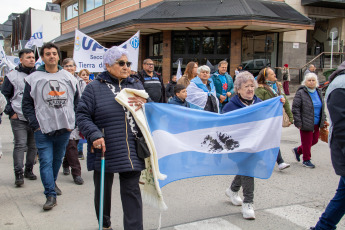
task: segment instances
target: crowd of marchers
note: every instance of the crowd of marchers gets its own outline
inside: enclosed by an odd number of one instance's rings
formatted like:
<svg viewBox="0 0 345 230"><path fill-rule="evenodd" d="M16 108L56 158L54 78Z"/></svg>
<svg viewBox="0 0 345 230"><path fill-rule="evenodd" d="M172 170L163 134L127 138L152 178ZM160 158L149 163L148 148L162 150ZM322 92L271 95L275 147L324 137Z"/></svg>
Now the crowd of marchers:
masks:
<svg viewBox="0 0 345 230"><path fill-rule="evenodd" d="M82 177L80 160L84 159L83 144L87 142L87 169L93 172L93 179L95 188L94 201L97 219L103 219L103 229L111 229L111 198L114 173L119 173L121 198L124 217L124 229L143 230L143 212L139 181L140 174L145 167L145 162L137 153L137 141L142 135L129 111L113 99L124 88L144 90L149 94L148 99L137 96L129 98L129 104L139 110L146 102L165 103L216 113L226 113L259 103L274 97L281 97L286 128L294 123L300 134L301 145L291 149L296 161L300 162L302 157L302 166L312 169L316 167L311 161L311 147L318 143L320 130L328 126L325 110L326 104L329 111L330 129L329 139L332 161L336 174L340 175L340 181L335 197L331 200L316 226L310 229L334 229L344 214L345 194L345 109L341 99L345 97L345 61L330 77L330 84L324 98L320 89L314 65L310 65L305 74L302 82L295 95L291 107L286 96L290 94L289 90L290 74L288 64L279 69L283 77L283 83L278 82L274 69L265 66L256 77L239 66L235 72L235 76L230 76L227 70L230 63L224 60L218 63L218 70L213 74L207 65L199 65L195 62L189 62L186 66L184 74L179 79L174 75L165 87L161 74L154 70L154 62L150 59L144 59L141 72L131 71L131 63L128 59L128 51L115 46L107 50L103 57L104 72L98 74L95 79L91 79L89 70L85 68L76 73L76 64L71 57L61 61L63 66L59 66L60 56L59 48L54 43L45 43L40 50L40 56L45 64L36 69L34 50L24 49L19 52L20 64L5 76L1 91L8 101L4 113L9 116L14 138L13 160L15 185L19 187L24 184L24 178L35 181L37 177L32 171L37 160L46 199L42 209L51 210L57 203L57 196L62 195L62 191L57 185L59 172L62 164L63 175L71 175L76 185L81 185L85 182ZM232 204L240 207L244 219L255 219L254 205L254 177L236 175L225 191ZM290 164L284 162L283 155L280 149L276 160L279 170L289 169ZM106 156L104 181L101 181L101 156L104 152ZM103 216L99 217L100 196L104 196ZM104 182L104 194L100 194L100 186ZM238 192L243 187L243 200Z"/></svg>

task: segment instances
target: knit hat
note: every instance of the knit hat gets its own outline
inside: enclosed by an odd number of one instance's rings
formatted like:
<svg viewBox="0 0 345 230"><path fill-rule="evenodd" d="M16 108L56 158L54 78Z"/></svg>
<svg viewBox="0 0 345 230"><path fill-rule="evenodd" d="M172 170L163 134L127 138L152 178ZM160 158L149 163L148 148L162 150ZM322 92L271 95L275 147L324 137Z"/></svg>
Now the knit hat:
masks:
<svg viewBox="0 0 345 230"><path fill-rule="evenodd" d="M288 68L288 64L284 64L284 67Z"/></svg>

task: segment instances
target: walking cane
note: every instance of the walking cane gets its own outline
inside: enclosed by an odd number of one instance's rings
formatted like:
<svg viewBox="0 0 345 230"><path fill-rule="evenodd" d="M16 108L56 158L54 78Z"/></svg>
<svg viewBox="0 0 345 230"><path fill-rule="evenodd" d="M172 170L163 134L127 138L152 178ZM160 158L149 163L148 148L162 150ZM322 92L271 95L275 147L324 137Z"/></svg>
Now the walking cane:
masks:
<svg viewBox="0 0 345 230"><path fill-rule="evenodd" d="M104 153L103 149L101 145L102 150L101 159L101 176L100 193L100 197L99 214L99 230L102 230L103 228L103 213L104 195L104 182L105 164L105 151ZM101 131L104 133L104 130Z"/></svg>

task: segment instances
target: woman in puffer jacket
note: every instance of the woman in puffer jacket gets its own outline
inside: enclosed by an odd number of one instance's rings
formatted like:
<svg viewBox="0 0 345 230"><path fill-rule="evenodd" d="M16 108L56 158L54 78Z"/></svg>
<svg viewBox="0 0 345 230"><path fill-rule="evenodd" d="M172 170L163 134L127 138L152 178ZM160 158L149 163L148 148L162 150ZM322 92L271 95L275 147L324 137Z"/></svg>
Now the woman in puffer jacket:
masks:
<svg viewBox="0 0 345 230"><path fill-rule="evenodd" d="M292 111L294 118L294 123L296 127L300 130L301 142L300 146L292 149L297 161L300 162L300 156L303 155L303 166L309 168L315 168L315 165L311 163L311 147L318 142L319 134L319 128L323 128L325 124L326 120L326 116L324 110L325 104L322 95L321 90L317 88L319 84L318 85L317 75L313 73L309 73L305 75L305 76L300 88L298 89L294 98L292 107Z"/></svg>

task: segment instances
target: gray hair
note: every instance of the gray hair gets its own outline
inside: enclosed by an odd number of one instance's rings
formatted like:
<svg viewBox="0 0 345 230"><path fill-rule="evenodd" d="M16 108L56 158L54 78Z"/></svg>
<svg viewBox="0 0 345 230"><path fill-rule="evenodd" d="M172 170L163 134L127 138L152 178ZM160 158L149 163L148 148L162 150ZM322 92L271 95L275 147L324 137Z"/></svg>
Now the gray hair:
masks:
<svg viewBox="0 0 345 230"><path fill-rule="evenodd" d="M76 66L76 64L74 60L72 59L74 58L65 58L62 63L63 66L67 65L69 62L73 62L73 65Z"/></svg>
<svg viewBox="0 0 345 230"><path fill-rule="evenodd" d="M209 73L210 73L210 69L207 65L203 65L203 66L198 67L197 72L197 74L199 74L204 71L208 72Z"/></svg>
<svg viewBox="0 0 345 230"><path fill-rule="evenodd" d="M124 49L117 46L113 46L104 53L103 58L103 67L106 71L106 64L108 64L110 66L114 65L116 60L120 59L124 54L127 58L128 56L128 51Z"/></svg>
<svg viewBox="0 0 345 230"><path fill-rule="evenodd" d="M236 78L234 84L234 91L237 93L240 88L241 88L242 84L246 83L248 81L252 81L255 89L259 86L258 85L254 77L250 72L246 71L242 72L240 72L240 73L236 75Z"/></svg>
<svg viewBox="0 0 345 230"><path fill-rule="evenodd" d="M301 85L305 86L306 81L307 81L312 78L315 78L316 82L316 89L319 85L319 83L317 75L314 73L307 73L304 77L304 79L301 84Z"/></svg>

